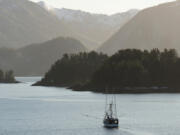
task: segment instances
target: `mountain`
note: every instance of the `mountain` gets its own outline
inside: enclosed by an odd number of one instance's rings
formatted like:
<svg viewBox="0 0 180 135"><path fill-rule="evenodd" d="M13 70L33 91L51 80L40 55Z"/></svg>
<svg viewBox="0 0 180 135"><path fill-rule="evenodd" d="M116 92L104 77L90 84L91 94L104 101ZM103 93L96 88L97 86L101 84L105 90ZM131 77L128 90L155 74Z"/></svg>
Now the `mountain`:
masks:
<svg viewBox="0 0 180 135"><path fill-rule="evenodd" d="M66 27L59 21L55 15L49 13L49 12L38 5L34 3L27 0L0 0L0 47L18 48L34 43L38 43L46 41L57 37L67 35L67 33L70 33Z"/></svg>
<svg viewBox="0 0 180 135"><path fill-rule="evenodd" d="M94 14L78 10L64 9L66 8L59 9L48 6L49 5L44 2L39 2L38 4L48 11L52 13L58 17L60 21L64 23L70 30L74 32L69 36L75 37L75 38L80 40L86 47L90 49L90 50L95 49L105 41L113 34L118 30L127 22L133 17L137 14L138 10L130 10L126 12L110 15L110 16L102 14Z"/></svg>
<svg viewBox="0 0 180 135"><path fill-rule="evenodd" d="M180 26L179 28L180 20L180 1L174 1L176 2L171 2L159 5L154 7L148 8L144 10L139 12L135 17L126 24L116 33L99 48L98 51L101 51L110 54L112 54L118 50L124 48L132 48L147 49L158 48L162 50L162 49L167 48L174 48L178 50L180 53L180 37L179 39L180 31Z"/></svg>
<svg viewBox="0 0 180 135"><path fill-rule="evenodd" d="M66 38L60 37L55 39L39 44L35 44L31 45L21 48L15 50L15 49L0 48L0 67L3 69L13 69L16 75L41 75L48 71L48 70L53 63L62 57L64 53L75 53L87 51L83 44L82 45L80 41L70 38Z"/></svg>
<svg viewBox="0 0 180 135"><path fill-rule="evenodd" d="M45 2L43 1L39 1L38 4L39 5L43 8L49 11L53 9L53 7L49 5Z"/></svg>

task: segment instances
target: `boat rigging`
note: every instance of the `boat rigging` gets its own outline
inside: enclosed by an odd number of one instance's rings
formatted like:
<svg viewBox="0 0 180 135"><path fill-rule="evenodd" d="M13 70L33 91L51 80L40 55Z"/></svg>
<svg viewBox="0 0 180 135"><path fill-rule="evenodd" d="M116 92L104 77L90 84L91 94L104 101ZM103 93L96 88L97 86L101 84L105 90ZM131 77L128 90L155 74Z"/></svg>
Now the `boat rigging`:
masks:
<svg viewBox="0 0 180 135"><path fill-rule="evenodd" d="M106 92L106 98L105 113L104 119L103 121L104 127L109 128L118 128L119 124L119 121L117 115L116 102L116 98L115 94L110 94Z"/></svg>

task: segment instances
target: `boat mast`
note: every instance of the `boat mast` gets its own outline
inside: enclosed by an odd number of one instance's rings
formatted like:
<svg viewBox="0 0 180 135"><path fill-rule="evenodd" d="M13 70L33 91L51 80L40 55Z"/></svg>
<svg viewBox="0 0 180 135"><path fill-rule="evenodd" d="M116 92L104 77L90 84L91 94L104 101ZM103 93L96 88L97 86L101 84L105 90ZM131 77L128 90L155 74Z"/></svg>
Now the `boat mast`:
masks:
<svg viewBox="0 0 180 135"><path fill-rule="evenodd" d="M117 118L117 114L116 103L116 98L115 94L110 94L110 96L108 92L107 94L107 88L105 91L106 95L106 99L105 110L105 116L108 116L112 118L115 117ZM110 102L109 100L110 98Z"/></svg>
<svg viewBox="0 0 180 135"><path fill-rule="evenodd" d="M116 95L114 93L114 107L115 111L114 109L115 113L115 117L117 117L117 113L116 100Z"/></svg>

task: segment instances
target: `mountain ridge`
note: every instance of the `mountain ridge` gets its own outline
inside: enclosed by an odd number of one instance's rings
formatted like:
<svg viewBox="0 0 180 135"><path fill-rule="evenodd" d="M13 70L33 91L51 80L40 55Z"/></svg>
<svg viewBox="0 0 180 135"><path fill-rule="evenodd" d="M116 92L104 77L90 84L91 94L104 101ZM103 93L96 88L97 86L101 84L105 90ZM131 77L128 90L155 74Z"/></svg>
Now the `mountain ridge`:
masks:
<svg viewBox="0 0 180 135"><path fill-rule="evenodd" d="M58 21L57 17L51 14L42 8L38 5L30 1L26 0L1 0L0 3L0 13L1 11L0 18L0 47L18 48L34 43L38 43L46 41L55 38L59 36L65 36L69 33L71 33L65 26Z"/></svg>
<svg viewBox="0 0 180 135"><path fill-rule="evenodd" d="M110 55L120 49L133 48L142 49L146 49L159 48L161 51L165 48L174 48L178 50L179 53L180 51L180 46L179 48L180 41L178 35L180 34L180 30L177 26L179 25L180 21L180 1L175 1L177 2L169 2L145 9L141 11L132 19L128 22L117 32L108 40L102 44L100 48L98 48L98 51L104 52L110 54Z"/></svg>
<svg viewBox="0 0 180 135"><path fill-rule="evenodd" d="M20 76L24 76L41 75L48 71L50 67L56 60L61 58L65 53L74 53L83 52L87 51L87 50L81 42L75 39L67 37L59 37L42 43L29 45L18 49L0 48L0 67L3 69L10 69L14 70L15 74L16 75Z"/></svg>
<svg viewBox="0 0 180 135"><path fill-rule="evenodd" d="M63 8L60 9L51 7L49 10L48 6L49 5L44 2L37 3L49 12L57 16L61 22L63 22L70 30L74 32L72 36L82 41L83 44L91 50L95 50L97 48L106 40L111 37L111 35L119 29L127 22L135 16L138 12L136 9L127 11L128 12L119 13L111 15L100 14L96 14L83 11Z"/></svg>

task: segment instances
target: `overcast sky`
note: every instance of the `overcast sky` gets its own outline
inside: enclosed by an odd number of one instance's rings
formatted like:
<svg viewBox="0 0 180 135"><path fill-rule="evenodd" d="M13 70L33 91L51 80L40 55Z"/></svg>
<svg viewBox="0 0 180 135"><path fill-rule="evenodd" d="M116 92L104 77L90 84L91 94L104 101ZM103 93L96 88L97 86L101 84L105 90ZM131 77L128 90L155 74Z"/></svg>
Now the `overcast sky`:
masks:
<svg viewBox="0 0 180 135"><path fill-rule="evenodd" d="M162 3L172 1L176 1L174 0L31 0L34 1L44 1L53 6L54 7L63 8L76 9L86 11L93 13L97 13L112 14L114 13L126 11L130 9L141 9L152 6Z"/></svg>

